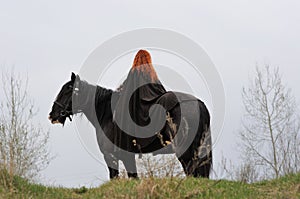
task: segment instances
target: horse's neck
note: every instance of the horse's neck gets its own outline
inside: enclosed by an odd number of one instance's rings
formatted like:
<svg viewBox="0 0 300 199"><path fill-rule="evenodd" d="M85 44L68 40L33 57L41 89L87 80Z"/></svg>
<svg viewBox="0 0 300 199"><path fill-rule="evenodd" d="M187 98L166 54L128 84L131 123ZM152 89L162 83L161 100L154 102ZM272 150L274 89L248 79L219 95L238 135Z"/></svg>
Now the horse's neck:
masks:
<svg viewBox="0 0 300 199"><path fill-rule="evenodd" d="M87 118L93 125L95 128L99 128L99 126L103 122L98 120L103 117L103 115L106 115L106 118L113 114L111 114L111 111L110 100L112 91L108 89L98 86L92 85L84 81L80 81L79 95L78 102L80 106L80 108Z"/></svg>

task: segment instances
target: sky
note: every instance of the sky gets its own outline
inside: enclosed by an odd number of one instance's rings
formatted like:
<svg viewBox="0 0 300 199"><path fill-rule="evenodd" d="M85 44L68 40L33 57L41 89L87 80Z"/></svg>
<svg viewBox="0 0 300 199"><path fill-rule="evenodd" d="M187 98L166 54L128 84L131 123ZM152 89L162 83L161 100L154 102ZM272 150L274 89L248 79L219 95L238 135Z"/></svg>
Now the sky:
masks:
<svg viewBox="0 0 300 199"><path fill-rule="evenodd" d="M237 138L243 112L241 93L243 86L247 86L254 73L256 65L262 66L266 64L279 67L284 84L291 89L299 105L300 95L299 79L300 49L300 2L295 0L259 0L248 1L244 0L214 1L180 1L170 0L160 1L156 0L148 1L141 0L83 1L39 1L35 0L23 1L8 1L0 0L0 70L14 68L15 72L29 78L29 93L39 111L35 120L43 125L44 129L50 130L50 142L51 152L55 157L47 169L42 172L42 183L56 186L60 185L68 187L91 186L96 186L108 180L107 170L104 162L98 161L90 155L82 145L74 124L67 122L64 128L58 125L51 125L47 118L55 97L63 84L69 80L72 71L78 72L90 53L103 43L114 36L127 31L151 27L171 30L185 35L201 46L206 52L213 62L222 79L226 98L225 117L223 129L214 150L214 178L220 179L224 177L224 173L218 167L223 156L235 162L239 162L239 154L236 148ZM103 86L111 88L115 88L120 79L126 75L126 68L124 74L111 81L107 80ZM133 57L127 56L120 62L130 68ZM160 60L162 55L154 53L152 59ZM87 133L93 133L93 128L87 128ZM209 102L210 99L204 96L202 100Z"/></svg>

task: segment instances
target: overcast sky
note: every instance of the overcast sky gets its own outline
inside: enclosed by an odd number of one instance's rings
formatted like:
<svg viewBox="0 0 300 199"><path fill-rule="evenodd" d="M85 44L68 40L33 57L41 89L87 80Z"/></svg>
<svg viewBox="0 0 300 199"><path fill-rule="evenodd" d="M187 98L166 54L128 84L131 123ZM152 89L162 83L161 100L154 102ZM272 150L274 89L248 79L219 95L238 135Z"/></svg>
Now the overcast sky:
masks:
<svg viewBox="0 0 300 199"><path fill-rule="evenodd" d="M15 73L28 74L29 80L29 92L39 110L36 120L51 132L51 151L56 157L43 173L43 183L66 186L97 185L108 179L104 161L100 163L90 156L81 144L74 126L69 122L63 127L50 125L47 117L54 99L63 83L69 80L72 71L78 72L90 53L102 43L117 34L138 28L153 27L173 30L187 36L204 48L214 63L223 81L226 97L226 114L223 131L213 152L215 156L215 178L222 178L223 174L217 167L221 160L222 155L235 161L239 160L235 145L237 133L239 129L242 113L241 88L247 85L249 79L253 74L256 64L261 65L267 64L280 67L284 83L291 88L299 104L300 94L299 80L300 50L300 2L296 0L262 0L248 1L244 0L212 1L180 1L168 0L160 1L156 0L148 1L135 0L103 1L13 1L0 0L0 63L1 69L15 67ZM130 56L123 62L127 64L129 70L132 60ZM106 82L106 86L114 89L115 83Z"/></svg>

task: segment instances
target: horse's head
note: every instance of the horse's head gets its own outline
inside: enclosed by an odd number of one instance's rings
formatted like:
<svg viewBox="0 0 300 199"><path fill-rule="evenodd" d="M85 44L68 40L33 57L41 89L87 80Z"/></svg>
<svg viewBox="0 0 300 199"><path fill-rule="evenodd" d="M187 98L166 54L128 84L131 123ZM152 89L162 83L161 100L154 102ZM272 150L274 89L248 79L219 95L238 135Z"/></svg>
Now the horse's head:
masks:
<svg viewBox="0 0 300 199"><path fill-rule="evenodd" d="M71 80L64 84L62 88L56 98L56 99L53 104L51 112L49 113L49 117L48 117L52 124L59 123L64 124L67 117L72 121L71 116L72 114L73 116L72 107L72 97L74 85L76 79L76 75L73 73L72 72L71 79Z"/></svg>

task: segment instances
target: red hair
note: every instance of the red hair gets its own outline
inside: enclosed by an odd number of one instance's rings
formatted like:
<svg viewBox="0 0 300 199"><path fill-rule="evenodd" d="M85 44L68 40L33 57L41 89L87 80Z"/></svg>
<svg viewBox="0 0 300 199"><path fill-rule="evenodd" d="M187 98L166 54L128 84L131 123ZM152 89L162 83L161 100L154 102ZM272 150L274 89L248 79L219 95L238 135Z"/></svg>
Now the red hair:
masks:
<svg viewBox="0 0 300 199"><path fill-rule="evenodd" d="M153 81L159 80L158 79L157 75L152 64L151 56L150 53L145 50L139 50L135 57L132 67L132 71L136 70L143 73L144 75L148 75L151 79Z"/></svg>

